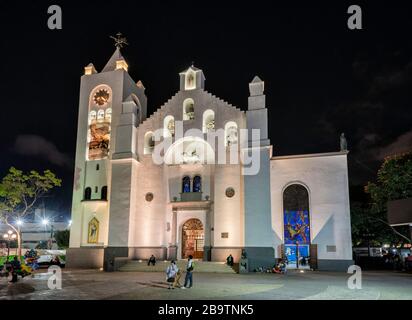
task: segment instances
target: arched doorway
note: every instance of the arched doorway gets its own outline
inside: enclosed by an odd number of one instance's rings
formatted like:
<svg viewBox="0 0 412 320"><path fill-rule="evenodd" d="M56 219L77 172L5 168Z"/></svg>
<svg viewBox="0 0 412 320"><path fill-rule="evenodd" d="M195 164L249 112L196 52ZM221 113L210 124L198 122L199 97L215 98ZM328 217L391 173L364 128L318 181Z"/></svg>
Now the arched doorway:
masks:
<svg viewBox="0 0 412 320"><path fill-rule="evenodd" d="M188 219L184 224L182 228L182 258L184 259L191 255L197 259L203 259L204 243L204 230L202 222L198 219Z"/></svg>
<svg viewBox="0 0 412 320"><path fill-rule="evenodd" d="M289 267L305 267L309 268L310 246L311 245L310 230L309 194L307 189L302 184L291 184L284 190L283 197L284 221L284 254L287 259Z"/></svg>

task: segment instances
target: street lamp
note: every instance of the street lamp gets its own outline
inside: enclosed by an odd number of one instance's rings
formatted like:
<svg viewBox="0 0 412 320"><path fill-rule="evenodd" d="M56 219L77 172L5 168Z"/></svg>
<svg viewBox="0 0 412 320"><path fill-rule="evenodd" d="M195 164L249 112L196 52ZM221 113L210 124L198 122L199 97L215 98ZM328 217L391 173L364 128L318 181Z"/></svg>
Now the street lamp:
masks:
<svg viewBox="0 0 412 320"><path fill-rule="evenodd" d="M16 222L17 226L18 238L18 254L20 260L21 254L22 238L21 227L23 224L23 220L19 218Z"/></svg>
<svg viewBox="0 0 412 320"><path fill-rule="evenodd" d="M51 229L50 236L48 242L48 249L52 249L53 235L53 230L54 232L53 227L54 227L47 218L45 218L42 220L42 224L46 227L49 223L51 225Z"/></svg>
<svg viewBox="0 0 412 320"><path fill-rule="evenodd" d="M10 241L15 240L17 236L17 235L10 230L8 232L3 235L3 237L6 241L7 239L8 244L7 259L8 260L10 252Z"/></svg>
<svg viewBox="0 0 412 320"><path fill-rule="evenodd" d="M300 242L296 241L296 268L299 269L299 243Z"/></svg>

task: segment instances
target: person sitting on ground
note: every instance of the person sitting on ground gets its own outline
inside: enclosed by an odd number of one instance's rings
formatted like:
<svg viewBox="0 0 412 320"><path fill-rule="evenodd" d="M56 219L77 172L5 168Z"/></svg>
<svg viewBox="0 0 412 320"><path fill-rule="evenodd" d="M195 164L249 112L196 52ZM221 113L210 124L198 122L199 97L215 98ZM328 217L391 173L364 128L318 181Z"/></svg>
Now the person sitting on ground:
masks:
<svg viewBox="0 0 412 320"><path fill-rule="evenodd" d="M231 266L232 267L234 263L234 259L232 255L231 254L227 257L226 261L227 259L227 265Z"/></svg>
<svg viewBox="0 0 412 320"><path fill-rule="evenodd" d="M168 289L174 289L175 286L174 285L176 281L176 277L179 270L174 260L173 259L168 267L167 266L166 273L166 280L168 284Z"/></svg>
<svg viewBox="0 0 412 320"><path fill-rule="evenodd" d="M279 262L279 267L282 274L285 274L286 272L286 264L284 260L281 260L280 264Z"/></svg>
<svg viewBox="0 0 412 320"><path fill-rule="evenodd" d="M280 260L278 264L274 266L273 271L275 273L280 274L284 274L286 270L286 265L283 260Z"/></svg>
<svg viewBox="0 0 412 320"><path fill-rule="evenodd" d="M156 259L154 255L152 254L148 261L148 265L147 263L148 267L151 263L154 267L156 263Z"/></svg>

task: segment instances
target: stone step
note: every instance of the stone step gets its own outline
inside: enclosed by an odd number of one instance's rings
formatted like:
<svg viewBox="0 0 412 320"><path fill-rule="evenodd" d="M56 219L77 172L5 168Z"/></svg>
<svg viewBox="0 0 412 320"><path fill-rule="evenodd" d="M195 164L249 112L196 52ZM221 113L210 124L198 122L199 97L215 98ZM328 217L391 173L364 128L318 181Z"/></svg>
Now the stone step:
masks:
<svg viewBox="0 0 412 320"><path fill-rule="evenodd" d="M157 261L155 266L150 265L149 267L147 264L147 260L132 260L127 263L119 268L119 271L128 272L165 272L167 268L170 263L169 261ZM194 260L195 267L194 272L207 273L236 273L236 271L225 263L223 262L218 262L198 261ZM185 271L187 260L178 260L177 263L179 269Z"/></svg>

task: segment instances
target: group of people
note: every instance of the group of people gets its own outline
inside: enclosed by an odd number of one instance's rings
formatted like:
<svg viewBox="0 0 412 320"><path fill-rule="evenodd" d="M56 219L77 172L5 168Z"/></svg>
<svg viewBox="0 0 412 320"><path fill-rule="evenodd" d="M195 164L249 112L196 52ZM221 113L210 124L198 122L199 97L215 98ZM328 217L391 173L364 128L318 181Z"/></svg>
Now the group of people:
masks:
<svg viewBox="0 0 412 320"><path fill-rule="evenodd" d="M15 256L11 261L7 259L5 263L2 267L1 274L7 276L12 275L12 279L8 282L13 283L14 283L18 281L18 276L19 274L24 277L26 275L26 271L22 270L22 266L17 256Z"/></svg>
<svg viewBox="0 0 412 320"><path fill-rule="evenodd" d="M388 251L383 254L382 258L384 265L387 269L392 269L395 271L408 271L408 272L412 271L412 258L411 254L408 254L404 256L397 252L393 253L393 252Z"/></svg>
<svg viewBox="0 0 412 320"><path fill-rule="evenodd" d="M194 265L193 256L189 254L188 260L186 266L186 274L184 284L185 285L181 286L180 281L181 275L182 277L182 272L178 267L175 261L176 260L172 260L169 266L167 267L166 272L166 280L168 284L168 289L180 288L182 289L191 288L193 285L193 275Z"/></svg>

